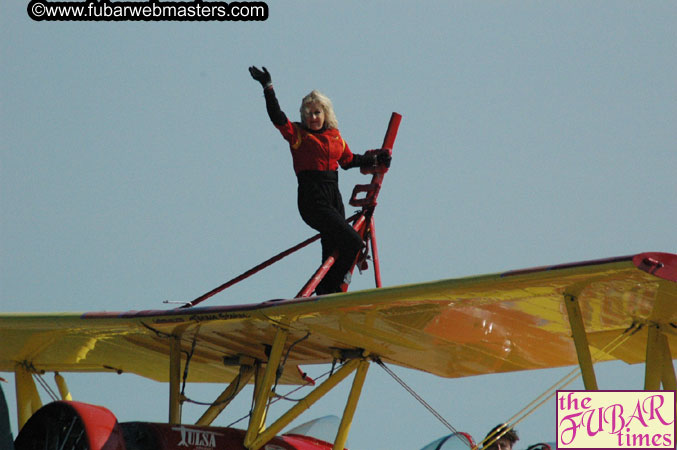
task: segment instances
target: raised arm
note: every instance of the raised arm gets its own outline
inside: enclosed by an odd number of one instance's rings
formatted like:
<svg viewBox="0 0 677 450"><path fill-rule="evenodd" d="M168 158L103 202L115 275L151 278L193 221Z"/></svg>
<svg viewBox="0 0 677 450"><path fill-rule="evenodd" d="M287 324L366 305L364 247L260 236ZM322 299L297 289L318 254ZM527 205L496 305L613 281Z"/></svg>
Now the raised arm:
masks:
<svg viewBox="0 0 677 450"><path fill-rule="evenodd" d="M275 125L280 126L284 125L287 121L287 117L280 107L273 88L271 75L265 67L261 70L254 66L249 67L249 71L253 79L259 82L263 88L265 100L266 100L266 108L270 119Z"/></svg>

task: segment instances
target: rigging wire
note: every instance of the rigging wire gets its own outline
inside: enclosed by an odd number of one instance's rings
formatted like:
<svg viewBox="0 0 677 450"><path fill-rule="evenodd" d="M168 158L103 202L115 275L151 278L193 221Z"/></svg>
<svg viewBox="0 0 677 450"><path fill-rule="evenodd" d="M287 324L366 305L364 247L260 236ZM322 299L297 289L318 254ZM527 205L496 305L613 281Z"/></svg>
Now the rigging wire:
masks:
<svg viewBox="0 0 677 450"><path fill-rule="evenodd" d="M430 412L447 428L453 433L458 433L458 430L451 425L448 421L420 396L398 376L378 358L375 358L374 361L380 366L397 382L420 403Z"/></svg>
<svg viewBox="0 0 677 450"><path fill-rule="evenodd" d="M272 390L274 393L276 388L284 367L293 347L305 340L310 336L310 332L307 332L307 334L290 345L286 353L283 361L278 370L275 386ZM186 402L204 406L216 406L231 401L235 394L232 395L227 399L217 402L202 402L190 399L184 395L184 389L182 390L182 395ZM285 400L294 401L301 401L286 397L302 388L311 384L310 382L306 382L295 389L284 395L277 395L275 396ZM188 358L187 359L184 374L184 388L185 388L185 380L187 377L187 371L189 362L195 347L195 340L194 338L192 348ZM241 382L241 375L238 373L236 387L239 387L239 383ZM320 377L326 376L329 371ZM197 337L197 332L195 337Z"/></svg>
<svg viewBox="0 0 677 450"><path fill-rule="evenodd" d="M580 368L577 367L563 377L530 403L515 414L505 423L506 427L499 429L495 432L487 436L475 446L477 448L481 447L485 448L492 445L506 433L524 420L553 397L557 391L567 386L580 377ZM642 327L642 324L633 322L630 326L601 349L596 349L593 360L598 360L602 357L604 353L609 353L614 351L623 344Z"/></svg>
<svg viewBox="0 0 677 450"><path fill-rule="evenodd" d="M142 321L138 322L144 327L149 330L153 332L157 337L162 338L168 338L172 337L172 335L158 330L154 328Z"/></svg>
<svg viewBox="0 0 677 450"><path fill-rule="evenodd" d="M580 369L576 368L567 374L555 383L543 393L515 414L505 423L505 427L498 430L492 434L487 436L474 447L467 442L468 448L485 448L493 444L511 429L521 422L547 402L555 395L557 391L567 386L577 379L580 375ZM373 360L380 366L397 382L443 424L447 428L453 433L459 432L440 414L388 367L378 357ZM643 325L634 323L601 349L597 349L594 358L596 360L600 359L604 353L612 352L625 343Z"/></svg>
<svg viewBox="0 0 677 450"><path fill-rule="evenodd" d="M277 387L279 380L280 379L284 369L284 367L291 352L291 351L296 345L305 340L310 336L310 332L307 332L306 335L292 343L289 347L282 362L277 369L275 383L272 389L273 394Z"/></svg>
<svg viewBox="0 0 677 450"><path fill-rule="evenodd" d="M34 377L49 396L52 400L53 401L57 401L60 399L59 398L43 377L41 373L34 373L33 375Z"/></svg>
<svg viewBox="0 0 677 450"><path fill-rule="evenodd" d="M301 342L305 340L310 336L310 332L307 332L306 335L292 343L289 347L282 362L278 366L276 373L275 381L270 393L274 394L277 388L279 380L283 373L285 365L290 353L294 346ZM265 408L266 414L271 406L274 402L272 397L269 396L268 403Z"/></svg>
<svg viewBox="0 0 677 450"><path fill-rule="evenodd" d="M185 392L185 388L189 370L190 362L194 353L196 346L198 334L199 334L200 326L198 326L193 337L191 348L190 352L187 353L184 369L182 382L181 395L183 397Z"/></svg>
<svg viewBox="0 0 677 450"><path fill-rule="evenodd" d="M58 397L51 387L49 385L47 381L45 381L43 377L44 371L39 370L31 363L33 362L24 361L20 364L24 370L31 374L32 377L37 380L40 385L51 398L53 401L57 401Z"/></svg>
<svg viewBox="0 0 677 450"><path fill-rule="evenodd" d="M209 402L205 402L194 400L189 398L182 393L183 401L189 403L202 406L219 406L223 404L226 404L233 400L238 393L240 384L242 380L240 379L242 378L241 374L237 374L235 388L232 394L228 397L220 401Z"/></svg>

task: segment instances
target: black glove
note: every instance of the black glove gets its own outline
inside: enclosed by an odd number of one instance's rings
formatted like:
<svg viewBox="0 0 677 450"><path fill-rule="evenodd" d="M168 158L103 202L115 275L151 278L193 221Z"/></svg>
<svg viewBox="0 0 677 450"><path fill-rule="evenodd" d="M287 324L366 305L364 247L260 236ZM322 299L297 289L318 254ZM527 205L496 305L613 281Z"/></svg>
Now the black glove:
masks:
<svg viewBox="0 0 677 450"><path fill-rule="evenodd" d="M260 83L264 89L272 84L272 79L270 74L266 68L262 67L263 71L254 66L250 66L249 69L250 74L252 78Z"/></svg>
<svg viewBox="0 0 677 450"><path fill-rule="evenodd" d="M351 162L341 168L348 170L347 169L358 167L360 168L364 167L368 167L375 166L376 162L375 158L371 155L367 154L364 155L360 154L353 154L353 158L352 158Z"/></svg>
<svg viewBox="0 0 677 450"><path fill-rule="evenodd" d="M392 158L388 150L384 149L379 149L377 150L369 150L362 155L360 154L354 154L353 159L344 169L359 167L362 169L366 169L375 168L380 165L389 168L391 163Z"/></svg>
<svg viewBox="0 0 677 450"><path fill-rule="evenodd" d="M392 157L389 151L385 149L382 149L378 151L376 158L378 164L381 165L385 166L386 168L390 168Z"/></svg>

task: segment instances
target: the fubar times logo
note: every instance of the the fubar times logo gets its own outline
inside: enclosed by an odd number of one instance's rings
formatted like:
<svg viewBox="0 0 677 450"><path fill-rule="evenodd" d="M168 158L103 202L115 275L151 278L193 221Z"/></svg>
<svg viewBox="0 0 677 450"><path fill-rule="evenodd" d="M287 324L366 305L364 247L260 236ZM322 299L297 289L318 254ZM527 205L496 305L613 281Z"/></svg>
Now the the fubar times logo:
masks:
<svg viewBox="0 0 677 450"><path fill-rule="evenodd" d="M676 444L675 403L675 391L566 391L557 391L556 407L557 437L557 449L674 449Z"/></svg>

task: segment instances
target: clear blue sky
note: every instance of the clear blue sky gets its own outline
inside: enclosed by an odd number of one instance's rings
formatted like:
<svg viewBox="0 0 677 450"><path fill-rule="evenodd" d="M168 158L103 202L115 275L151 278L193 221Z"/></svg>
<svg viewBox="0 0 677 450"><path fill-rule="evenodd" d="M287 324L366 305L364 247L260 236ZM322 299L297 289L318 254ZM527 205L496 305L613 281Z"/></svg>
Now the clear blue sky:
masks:
<svg viewBox="0 0 677 450"><path fill-rule="evenodd" d="M337 2L269 1L270 15L266 22L175 23L163 22L34 22L27 16L25 0L0 1L0 303L3 311L77 311L163 308L162 300L188 301L313 233L296 213L295 182L287 146L267 119L260 86L248 76L248 65L264 65L271 71L282 108L295 119L301 97L316 87L333 99L342 135L356 152L379 146L392 110L404 116L376 215L384 285L394 285L650 251L677 252L677 28L676 1L519 1ZM457 428L481 438L489 428L511 416L570 369L447 380L396 368L397 372ZM378 367L371 367L349 440L352 449L417 449L447 431ZM122 420L166 420L166 387L127 375L102 377L68 377L77 398L106 405ZM319 262L319 245L211 300L210 304L240 304L293 296ZM524 445L554 438L554 401L518 426ZM600 387L634 389L643 386L643 368L607 363L600 367ZM302 417L309 418L342 411L347 386ZM344 198L364 177L355 171L340 173ZM371 272L355 278L352 290L373 286ZM194 387L194 396L208 401L220 388ZM239 411L226 414L216 424L227 425L249 407L245 400ZM201 412L190 408L183 415L189 423ZM13 387L5 385L5 392L13 402Z"/></svg>

